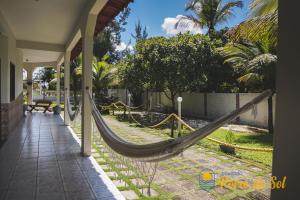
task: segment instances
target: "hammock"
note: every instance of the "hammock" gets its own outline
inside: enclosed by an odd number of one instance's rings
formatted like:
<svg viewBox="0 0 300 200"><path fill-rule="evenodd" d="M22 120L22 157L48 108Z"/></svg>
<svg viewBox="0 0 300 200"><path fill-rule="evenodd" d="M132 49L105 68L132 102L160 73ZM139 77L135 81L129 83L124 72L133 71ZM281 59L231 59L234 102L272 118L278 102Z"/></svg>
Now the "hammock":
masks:
<svg viewBox="0 0 300 200"><path fill-rule="evenodd" d="M70 100L68 96L67 101L67 106L66 104L68 114L71 121L74 121L78 115L79 114L81 113L81 102L79 103L76 110L74 111L72 111L71 106Z"/></svg>
<svg viewBox="0 0 300 200"><path fill-rule="evenodd" d="M251 109L257 104L271 96L272 92L271 90L267 90L256 97L251 101L240 108L226 115L221 117L202 128L193 132L189 134L175 139L171 139L163 141L150 144L141 145L132 143L124 140L111 130L104 120L96 106L95 102L93 100L91 95L89 93L89 98L92 108L92 114L95 121L97 127L103 139L111 149L120 154L124 156L139 160L143 162L155 162L167 159L175 156L181 153L186 149L197 143L200 140L204 138L225 124Z"/></svg>

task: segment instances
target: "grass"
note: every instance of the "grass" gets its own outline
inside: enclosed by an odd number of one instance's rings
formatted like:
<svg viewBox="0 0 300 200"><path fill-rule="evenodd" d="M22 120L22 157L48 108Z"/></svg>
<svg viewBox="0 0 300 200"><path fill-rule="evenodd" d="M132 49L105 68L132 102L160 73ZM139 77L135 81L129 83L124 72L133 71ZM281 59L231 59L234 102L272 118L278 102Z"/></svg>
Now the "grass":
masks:
<svg viewBox="0 0 300 200"><path fill-rule="evenodd" d="M140 189L143 187L139 187L133 184L131 180L131 178L140 178L146 180L142 177L130 177L125 175L121 173L122 169L119 169L117 166L118 162L117 161L106 156L105 156L104 152L102 152L99 150L102 145L98 146L97 144L93 143L92 146L95 151L101 156L95 160L100 164L98 165L109 165L111 169L106 171L112 171L117 173L119 178L109 177L113 180L122 180L127 183L127 186L123 187L118 187L119 191L130 190L134 191L138 196L138 200L157 200L172 199L170 198L172 195L161 190L159 186L157 184L153 183L151 184L151 188L158 192L160 196L154 197L148 197L141 193ZM75 125L77 126L72 126L72 128L77 136L81 138L81 130L80 126ZM104 163L103 161L98 161L99 159L100 158L104 159ZM134 171L130 166L126 166L128 167L133 171Z"/></svg>
<svg viewBox="0 0 300 200"><path fill-rule="evenodd" d="M248 133L232 131L234 134L234 139L233 143L239 146L251 147L252 148L273 148L273 135L266 133ZM264 152L245 150L236 149L236 155L232 155L234 156L243 159L256 162L268 166L272 166L272 152ZM198 143L199 145L212 150L217 151L221 153L220 149L218 144L207 139L203 139ZM223 142L226 142L226 136L227 130L220 128L211 134L209 137L216 139ZM146 132L153 134L162 136L163 135L170 135L170 128L161 129L157 129L141 128ZM125 123L128 123L128 121L116 116L112 117L116 119ZM186 129L182 130L182 135L190 133L191 132ZM178 133L175 129L174 133L175 137ZM139 128L141 127L136 127Z"/></svg>
<svg viewBox="0 0 300 200"><path fill-rule="evenodd" d="M127 186L118 187L119 191L128 190L132 190L138 195L140 200L169 199L173 199L173 195L162 190L160 186L154 183L150 186L160 194L156 197L147 197L143 195L140 191L140 187L133 184L129 176L123 175L117 165L120 161L109 158L104 152L99 150L101 147L94 143L93 147L100 156L101 160L96 159L100 165L109 165L111 169L106 169L106 171L113 171L117 173L119 177L117 178L111 178L117 180L121 179L127 183ZM233 132L235 136L233 143L238 145L243 146L258 148L272 148L272 135L266 134ZM272 153L268 152L253 152L242 150L237 150L237 157L247 160L251 160L256 162L248 162L247 167L255 163L261 163L265 165L271 165L272 157ZM169 138L170 133L170 129L167 128L163 129L153 129L140 127L136 127L136 124L132 123L131 124L124 120L120 120L124 123L137 129L140 129L151 134L159 136L166 139ZM220 155L224 154L219 150L219 145L204 138L199 144L201 146L209 149L215 152ZM242 196L246 194L242 191L237 190L229 194L224 196L220 195L214 191L209 192L214 195L220 199L231 199L237 196ZM218 140L226 142L225 135L226 137L227 130L223 129L219 129L209 136ZM175 171L186 180L192 181L195 185L196 183L193 176L192 176L181 173L181 170L185 168L185 164L180 168L171 168L168 170L173 170ZM75 132L80 136L80 128L77 124L76 127L73 127ZM117 116L105 116L116 120ZM188 134L188 130L184 130L182 134ZM168 168L171 166L162 164ZM132 171L136 171L130 167L129 167ZM264 171L262 172L256 172L259 173L265 173ZM228 162L225 159L224 162Z"/></svg>
<svg viewBox="0 0 300 200"><path fill-rule="evenodd" d="M272 148L273 135L266 133L247 133L234 132L233 131L235 138L233 143L237 145L242 146L256 148ZM242 159L250 160L253 161L264 164L264 165L271 166L272 164L272 152L263 152L244 150L236 150L236 156ZM218 130L211 134L210 137L221 141L226 142L225 137L227 130L223 129L218 129ZM203 146L207 148L215 150L220 151L219 148L218 144L212 142L207 139L204 139L199 142L199 145Z"/></svg>

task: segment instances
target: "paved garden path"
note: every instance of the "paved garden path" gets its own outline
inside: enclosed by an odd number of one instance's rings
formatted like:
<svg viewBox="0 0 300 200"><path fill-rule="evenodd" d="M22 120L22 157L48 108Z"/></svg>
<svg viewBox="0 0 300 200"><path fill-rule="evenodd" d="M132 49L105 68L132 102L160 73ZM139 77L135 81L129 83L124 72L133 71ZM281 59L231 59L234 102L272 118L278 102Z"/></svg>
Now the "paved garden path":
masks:
<svg viewBox="0 0 300 200"><path fill-rule="evenodd" d="M197 145L185 151L182 155L166 161L160 162L158 166L158 170L154 182L159 186L161 190L172 195L172 199L185 199L189 200L198 199L202 199L206 200L213 199L233 199L237 200L250 199L269 199L270 194L270 190L265 187L270 181L271 169L265 166L232 157L223 153L207 149L198 145ZM105 119L112 129L125 139L133 142L145 144L160 141L169 137L154 129L140 128L117 120L111 116L105 116ZM209 190L204 190L200 187L199 180L199 174L205 171L213 172L217 183L215 187ZM222 175L239 181L239 184L233 185L238 182L230 180L226 182L225 187L221 187L218 181ZM247 189L243 188L248 183Z"/></svg>

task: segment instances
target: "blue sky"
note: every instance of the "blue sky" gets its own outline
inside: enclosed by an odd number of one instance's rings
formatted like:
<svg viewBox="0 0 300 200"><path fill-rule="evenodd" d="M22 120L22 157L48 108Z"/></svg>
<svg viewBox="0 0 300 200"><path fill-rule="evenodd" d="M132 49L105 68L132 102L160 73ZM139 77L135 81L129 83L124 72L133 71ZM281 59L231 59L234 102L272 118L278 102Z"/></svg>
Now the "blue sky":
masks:
<svg viewBox="0 0 300 200"><path fill-rule="evenodd" d="M131 38L133 44L134 40L131 36L131 33L134 33L134 28L139 19L143 25L147 27L147 30L150 36L166 36L172 34L167 34L165 30L163 30L162 26L167 18L167 20L164 26L169 28L175 19L177 15L181 15L188 14L184 9L187 0L133 0L135 1L128 6L131 8L131 13L127 21L128 23L125 28L126 28L126 32L122 33L122 41L127 44ZM234 10L236 16L232 18L228 23L222 24L220 28L226 26L231 27L241 22L247 17L249 5L250 0L244 0L244 6L242 10L238 8ZM224 3L229 0L223 0ZM205 30L201 31L205 33Z"/></svg>

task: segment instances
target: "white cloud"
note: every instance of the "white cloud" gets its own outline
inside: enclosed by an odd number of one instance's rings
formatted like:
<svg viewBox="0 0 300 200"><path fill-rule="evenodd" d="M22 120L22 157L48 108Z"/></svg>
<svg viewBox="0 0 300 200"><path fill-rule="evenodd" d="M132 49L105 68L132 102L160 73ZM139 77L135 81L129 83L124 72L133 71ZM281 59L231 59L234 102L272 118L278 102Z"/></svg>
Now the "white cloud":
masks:
<svg viewBox="0 0 300 200"><path fill-rule="evenodd" d="M116 51L122 51L126 49L126 48L130 50L131 52L133 50L133 46L129 44L130 45L128 45L123 42L120 43L120 44L116 46Z"/></svg>
<svg viewBox="0 0 300 200"><path fill-rule="evenodd" d="M195 25L191 22L186 25L188 26L178 26L176 29L175 26L176 24L181 17L184 17L181 15L177 15L176 18L171 18L169 17L164 19L164 23L162 25L162 29L169 35L175 35L179 33L185 33L189 31L190 32L193 34L195 34L202 33L202 29L199 27L193 26Z"/></svg>

